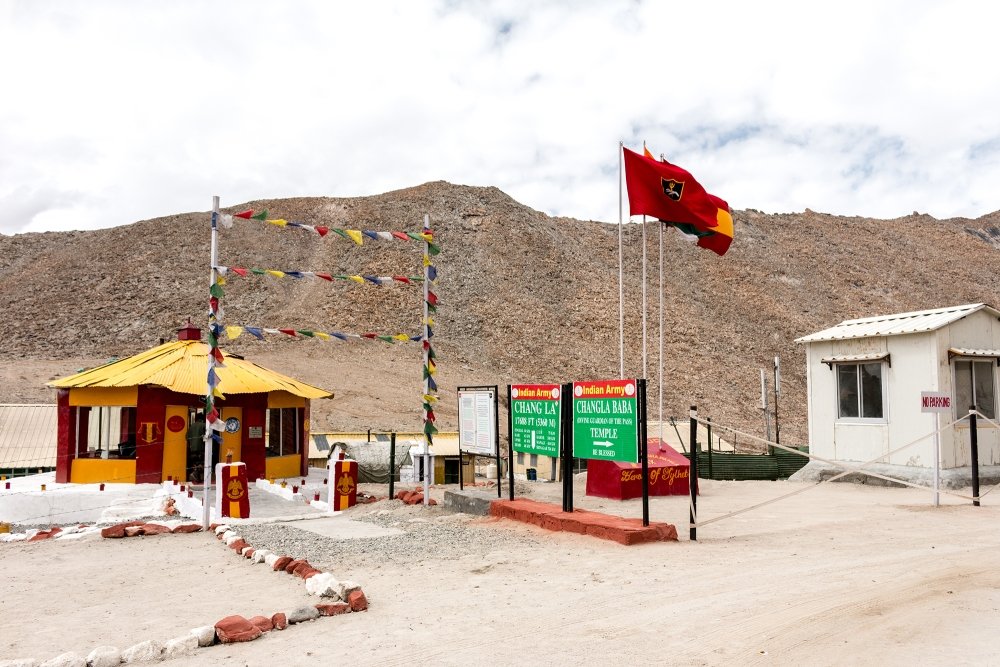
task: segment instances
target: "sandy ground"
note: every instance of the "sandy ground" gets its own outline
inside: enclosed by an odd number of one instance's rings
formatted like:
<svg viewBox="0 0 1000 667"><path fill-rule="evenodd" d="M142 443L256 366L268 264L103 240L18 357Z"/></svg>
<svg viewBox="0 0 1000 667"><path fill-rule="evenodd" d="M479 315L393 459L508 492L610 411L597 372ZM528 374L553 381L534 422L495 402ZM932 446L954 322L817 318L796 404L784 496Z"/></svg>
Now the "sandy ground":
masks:
<svg viewBox="0 0 1000 667"><path fill-rule="evenodd" d="M986 496L982 508L948 497L935 509L927 492L828 483L787 500L700 528L698 543L687 541L687 497L653 498L650 518L677 524L682 541L633 547L491 519L478 519L508 537L499 550L449 559L430 553L413 553L412 564L358 568L344 562L343 574L361 582L371 605L368 611L293 627L247 644L214 647L167 664L227 665L298 665L348 662L363 665L482 665L664 664L839 665L863 662L890 664L994 664L1000 662L1000 530L1000 494ZM0 624L0 657L50 657L64 650L87 651L101 642L123 647L147 637L165 640L230 613L272 613L304 600L301 583L241 561L204 534L121 540L0 544L2 618L22 620ZM700 518L705 519L804 487L790 482L703 482ZM641 503L586 498L578 487L577 506L639 516ZM558 501L558 485L533 484L533 496ZM543 543L528 547L518 537L531 535Z"/></svg>

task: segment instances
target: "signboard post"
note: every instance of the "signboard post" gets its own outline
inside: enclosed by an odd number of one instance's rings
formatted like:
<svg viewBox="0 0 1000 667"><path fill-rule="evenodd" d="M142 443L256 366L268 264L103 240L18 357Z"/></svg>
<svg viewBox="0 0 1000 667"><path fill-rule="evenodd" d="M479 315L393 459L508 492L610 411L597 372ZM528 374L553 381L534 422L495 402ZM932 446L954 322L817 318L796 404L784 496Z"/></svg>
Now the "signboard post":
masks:
<svg viewBox="0 0 1000 667"><path fill-rule="evenodd" d="M458 388L459 416L459 450L476 455L495 457L497 468L497 482L498 498L501 497L502 466L498 444L498 385ZM461 477L462 469L460 460L459 473Z"/></svg>
<svg viewBox="0 0 1000 667"><path fill-rule="evenodd" d="M921 412L932 413L934 432L934 505L939 507L940 461L939 421L936 413L946 412L950 413L952 408L950 395L945 393L925 391L921 393Z"/></svg>

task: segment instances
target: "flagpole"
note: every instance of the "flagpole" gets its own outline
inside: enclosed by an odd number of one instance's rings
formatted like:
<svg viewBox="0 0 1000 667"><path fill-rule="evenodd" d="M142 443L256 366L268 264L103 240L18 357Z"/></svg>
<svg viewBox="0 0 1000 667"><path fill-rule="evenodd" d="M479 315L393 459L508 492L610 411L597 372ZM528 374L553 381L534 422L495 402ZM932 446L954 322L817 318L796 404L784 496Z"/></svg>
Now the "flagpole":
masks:
<svg viewBox="0 0 1000 667"><path fill-rule="evenodd" d="M620 367L620 379L624 379L624 315L623 292L623 256L622 245L623 223L622 167L623 153L623 142L620 141L618 150L619 182L619 224L618 243L619 275L619 345Z"/></svg>
<svg viewBox="0 0 1000 667"><path fill-rule="evenodd" d="M659 393L659 411L658 415L659 425L659 437L661 448L663 445L663 398L664 376L663 366L664 320L663 272L663 224L658 222L659 236L659 250L658 254L659 264L659 280L658 284L659 296L659 379L658 383Z"/></svg>
<svg viewBox="0 0 1000 667"><path fill-rule="evenodd" d="M216 361L210 344L207 358L208 378L206 382L206 397L204 415L205 426L203 466L202 515L202 527L206 532L209 528L211 517L209 488L212 480L212 468L214 437L214 432L209 422L209 413L214 409L214 388L211 378L214 372ZM220 196L213 196L213 205L211 219L210 258L210 290L214 288L218 280L217 265L217 251L218 235L217 226L220 208ZM218 324L218 308L210 309L208 338L213 341L214 325Z"/></svg>
<svg viewBox="0 0 1000 667"><path fill-rule="evenodd" d="M642 221L642 325L642 377L647 379L647 274L646 220L646 214L643 214ZM647 153L645 141L643 143L644 154Z"/></svg>
<svg viewBox="0 0 1000 667"><path fill-rule="evenodd" d="M643 371L641 376L644 378L648 377L647 372L647 259L646 236L646 216L643 214L642 223L642 323L642 330L643 350L642 355L643 359L642 364Z"/></svg>

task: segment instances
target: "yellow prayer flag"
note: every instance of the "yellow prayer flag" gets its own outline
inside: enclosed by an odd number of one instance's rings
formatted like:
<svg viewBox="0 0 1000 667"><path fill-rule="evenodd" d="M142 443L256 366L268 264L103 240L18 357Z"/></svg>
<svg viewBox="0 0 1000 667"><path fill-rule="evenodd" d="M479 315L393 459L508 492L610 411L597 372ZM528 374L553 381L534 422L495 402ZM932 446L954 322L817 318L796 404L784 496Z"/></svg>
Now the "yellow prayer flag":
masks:
<svg viewBox="0 0 1000 667"><path fill-rule="evenodd" d="M331 336L324 332L316 331L315 330L314 335L322 340L328 340L332 337Z"/></svg>
<svg viewBox="0 0 1000 667"><path fill-rule="evenodd" d="M362 276L358 275L350 275L352 276L348 276L350 280L360 284L364 284L365 282L364 278Z"/></svg>
<svg viewBox="0 0 1000 667"><path fill-rule="evenodd" d="M272 276L279 278L285 277L285 273L281 271L275 270L266 270L267 273Z"/></svg>
<svg viewBox="0 0 1000 667"><path fill-rule="evenodd" d="M217 285L225 285L226 283L226 279L221 275L219 275L216 280Z"/></svg>
<svg viewBox="0 0 1000 667"><path fill-rule="evenodd" d="M425 232L425 233L418 234L422 239L428 242L433 242L433 235Z"/></svg>
<svg viewBox="0 0 1000 667"><path fill-rule="evenodd" d="M278 226L283 227L287 226L287 221L283 219L275 219L271 220L267 220L267 223Z"/></svg>
<svg viewBox="0 0 1000 667"><path fill-rule="evenodd" d="M225 330L227 337L231 340L235 340L243 333L244 329L242 326L226 326Z"/></svg>
<svg viewBox="0 0 1000 667"><path fill-rule="evenodd" d="M393 337L395 340L402 341L409 341L410 337L406 334L398 334Z"/></svg>
<svg viewBox="0 0 1000 667"><path fill-rule="evenodd" d="M424 267L428 267L432 265L430 258L426 253L423 257L423 265Z"/></svg>
<svg viewBox="0 0 1000 667"><path fill-rule="evenodd" d="M354 230L346 229L345 232L357 245L362 245L363 241L363 236L361 230Z"/></svg>

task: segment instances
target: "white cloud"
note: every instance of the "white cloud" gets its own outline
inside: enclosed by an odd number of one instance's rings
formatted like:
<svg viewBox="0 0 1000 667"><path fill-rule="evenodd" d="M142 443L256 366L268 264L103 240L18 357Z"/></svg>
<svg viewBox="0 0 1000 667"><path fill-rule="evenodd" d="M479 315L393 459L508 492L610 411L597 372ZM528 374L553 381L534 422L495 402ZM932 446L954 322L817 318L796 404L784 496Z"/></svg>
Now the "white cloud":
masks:
<svg viewBox="0 0 1000 667"><path fill-rule="evenodd" d="M1000 208L1000 136L994 120L1000 97L992 34L1000 15L993 3L875 2L812 3L508 2L271 3L259 2L0 2L0 59L13 65L0 69L0 199L3 233L116 225L181 211L206 210L214 193L228 203L266 197L366 195L440 179L475 185L495 185L535 209L587 219L618 220L616 144L642 145L691 170L707 188L739 207L775 211L812 210L889 217L920 210L940 217L980 215Z"/></svg>

